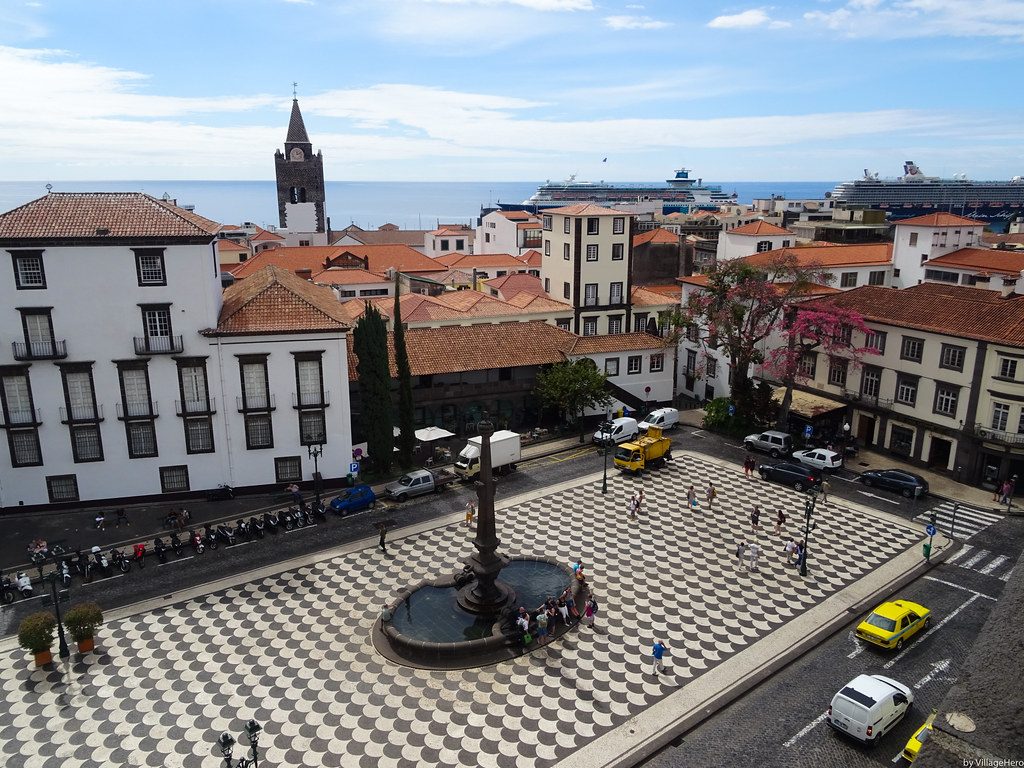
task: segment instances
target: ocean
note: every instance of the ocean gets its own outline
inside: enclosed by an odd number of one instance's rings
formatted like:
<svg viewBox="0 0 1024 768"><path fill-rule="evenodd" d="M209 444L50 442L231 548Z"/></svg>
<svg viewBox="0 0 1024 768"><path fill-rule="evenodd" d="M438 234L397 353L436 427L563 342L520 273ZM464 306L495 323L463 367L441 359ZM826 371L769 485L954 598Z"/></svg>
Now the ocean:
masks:
<svg viewBox="0 0 1024 768"><path fill-rule="evenodd" d="M501 202L520 203L535 192L540 182L330 182L326 184L327 210L333 229L337 230L354 223L365 229L374 229L386 223L393 223L404 229L434 229L439 222L475 224L481 208ZM165 194L183 204L193 204L197 213L221 223L238 224L253 222L262 226L277 225L276 187L274 181L206 181L142 180L138 181L51 181L53 192L100 192L141 191L160 198ZM742 182L706 182L720 185L725 192L737 192L740 202L745 203L774 194L793 199L820 198L835 187L836 182ZM6 211L46 194L46 182L6 182L0 182L0 212Z"/></svg>

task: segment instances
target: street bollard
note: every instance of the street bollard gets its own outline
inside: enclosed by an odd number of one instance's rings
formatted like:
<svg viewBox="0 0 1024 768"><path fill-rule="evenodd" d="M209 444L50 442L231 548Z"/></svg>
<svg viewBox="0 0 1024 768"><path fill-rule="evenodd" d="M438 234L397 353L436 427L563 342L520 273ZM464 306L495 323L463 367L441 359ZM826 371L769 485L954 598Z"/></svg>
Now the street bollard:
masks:
<svg viewBox="0 0 1024 768"><path fill-rule="evenodd" d="M930 562L930 556L932 548L932 544L929 542L925 542L923 545L923 554L926 560Z"/></svg>

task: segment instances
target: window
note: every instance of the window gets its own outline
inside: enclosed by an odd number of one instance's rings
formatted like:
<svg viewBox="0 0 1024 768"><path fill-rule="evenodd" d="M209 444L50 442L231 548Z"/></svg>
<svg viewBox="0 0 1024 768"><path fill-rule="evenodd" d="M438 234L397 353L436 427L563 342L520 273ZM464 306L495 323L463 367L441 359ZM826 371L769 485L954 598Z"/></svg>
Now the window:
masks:
<svg viewBox="0 0 1024 768"><path fill-rule="evenodd" d="M490 233L485 233L485 243L490 243L491 239L491 237Z"/></svg>
<svg viewBox="0 0 1024 768"><path fill-rule="evenodd" d="M548 231L552 231L552 215L544 215L542 219L542 226L543 230Z"/></svg>
<svg viewBox="0 0 1024 768"><path fill-rule="evenodd" d="M98 424L84 424L70 427L70 432L73 458L76 463L103 461L102 443Z"/></svg>
<svg viewBox="0 0 1024 768"><path fill-rule="evenodd" d="M634 323L633 330L636 332L641 332L645 331L648 317L648 313L639 312L641 313L635 313L633 317Z"/></svg>
<svg viewBox="0 0 1024 768"><path fill-rule="evenodd" d="M11 457L12 467L38 466L43 464L37 428L29 429L8 429L8 439Z"/></svg>
<svg viewBox="0 0 1024 768"><path fill-rule="evenodd" d="M185 465L160 467L161 493L167 493L189 491L189 482L188 467Z"/></svg>
<svg viewBox="0 0 1024 768"><path fill-rule="evenodd" d="M167 284L164 260L164 251L160 248L138 248L132 249L135 254L138 286L162 286Z"/></svg>
<svg viewBox="0 0 1024 768"><path fill-rule="evenodd" d="M322 375L322 353L303 353L295 354L295 368L297 391L297 399L296 406L301 407L324 407L326 403L323 386Z"/></svg>
<svg viewBox="0 0 1024 768"><path fill-rule="evenodd" d="M856 272L842 272L840 282L841 288L851 288L856 287L858 276Z"/></svg>
<svg viewBox="0 0 1024 768"><path fill-rule="evenodd" d="M551 241L545 238L544 243L544 256L550 256Z"/></svg>
<svg viewBox="0 0 1024 768"><path fill-rule="evenodd" d="M848 346L852 344L852 335L853 327L847 324L842 324L836 337L836 341Z"/></svg>
<svg viewBox="0 0 1024 768"><path fill-rule="evenodd" d="M804 352L798 364L798 375L808 379L813 379L816 374L816 362L817 354L813 352Z"/></svg>
<svg viewBox="0 0 1024 768"><path fill-rule="evenodd" d="M570 247L569 243L563 243L563 260L567 261L571 260Z"/></svg>
<svg viewBox="0 0 1024 768"><path fill-rule="evenodd" d="M597 335L597 318L595 317L583 318L583 336L593 336Z"/></svg>
<svg viewBox="0 0 1024 768"><path fill-rule="evenodd" d="M619 375L619 358L609 358L605 360L605 372L606 376L611 377Z"/></svg>
<svg viewBox="0 0 1024 768"><path fill-rule="evenodd" d="M956 284L960 281L960 277L959 273L945 270L930 269L926 269L924 276L926 280Z"/></svg>
<svg viewBox="0 0 1024 768"><path fill-rule="evenodd" d="M600 219L596 217L587 217L587 235L599 235L599 223Z"/></svg>
<svg viewBox="0 0 1024 768"><path fill-rule="evenodd" d="M571 221L570 217L566 216L567 217L563 217L563 234L571 234Z"/></svg>
<svg viewBox="0 0 1024 768"><path fill-rule="evenodd" d="M885 284L886 273L885 270L879 270L869 272L869 279L868 284L872 286L881 286Z"/></svg>
<svg viewBox="0 0 1024 768"><path fill-rule="evenodd" d="M940 367L958 371L962 371L965 359L966 348L958 346L943 344L940 359Z"/></svg>
<svg viewBox="0 0 1024 768"><path fill-rule="evenodd" d="M649 368L650 372L662 372L664 369L664 353L657 353L650 356L650 366Z"/></svg>
<svg viewBox="0 0 1024 768"><path fill-rule="evenodd" d="M588 244L586 247L586 260L589 262L594 262L598 261L598 244Z"/></svg>
<svg viewBox="0 0 1024 768"><path fill-rule="evenodd" d="M596 306L598 303L598 284L585 284L584 301L584 306Z"/></svg>
<svg viewBox="0 0 1024 768"><path fill-rule="evenodd" d="M321 445L327 442L325 412L322 410L314 411L299 411L299 420L300 444L305 445Z"/></svg>
<svg viewBox="0 0 1024 768"><path fill-rule="evenodd" d="M180 415L191 413L208 414L211 410L206 377L204 360L188 360L178 359L179 390L181 397L180 406L178 410Z"/></svg>
<svg viewBox="0 0 1024 768"><path fill-rule="evenodd" d="M621 314L616 316L609 316L608 321L608 334L622 334L622 318Z"/></svg>
<svg viewBox="0 0 1024 768"><path fill-rule="evenodd" d="M612 246L611 260L622 260L624 252L624 243L614 243Z"/></svg>
<svg viewBox="0 0 1024 768"><path fill-rule="evenodd" d="M450 241L447 239L442 239L440 242L440 249L443 251L449 251L449 245Z"/></svg>
<svg viewBox="0 0 1024 768"><path fill-rule="evenodd" d="M627 357L627 374L640 374L642 367L642 356L638 355Z"/></svg>
<svg viewBox="0 0 1024 768"><path fill-rule="evenodd" d="M828 384L839 387L845 387L847 380L848 364L848 360L844 359L834 359L830 361L828 377Z"/></svg>
<svg viewBox="0 0 1024 768"><path fill-rule="evenodd" d="M156 352L172 352L172 335L170 309L169 305L154 305L142 307L142 315L146 350Z"/></svg>
<svg viewBox="0 0 1024 768"><path fill-rule="evenodd" d="M50 503L79 501L79 494L76 475L66 475L50 476L46 478L47 489Z"/></svg>
<svg viewBox="0 0 1024 768"><path fill-rule="evenodd" d="M933 409L935 413L948 416L955 416L958 402L959 387L938 383L936 387L935 399Z"/></svg>
<svg viewBox="0 0 1024 768"><path fill-rule="evenodd" d="M122 364L118 365L120 381L122 408L122 418L150 418L154 416L150 393L146 364Z"/></svg>
<svg viewBox="0 0 1024 768"><path fill-rule="evenodd" d="M893 425L890 438L890 450L894 453L906 456L910 456L912 452L914 432L910 429L896 425Z"/></svg>
<svg viewBox="0 0 1024 768"><path fill-rule="evenodd" d="M916 405L916 398L918 386L918 379L915 377L899 376L897 382L895 397L895 402L912 406Z"/></svg>
<svg viewBox="0 0 1024 768"><path fill-rule="evenodd" d="M695 323L691 323L686 326L686 337L688 341L695 343L699 341L699 331L698 327Z"/></svg>
<svg viewBox="0 0 1024 768"><path fill-rule="evenodd" d="M865 347L875 350L880 354L884 354L887 335L887 333L882 331L870 331L866 334Z"/></svg>
<svg viewBox="0 0 1024 768"><path fill-rule="evenodd" d="M862 375L861 394L871 398L877 398L880 392L881 370L873 367L865 367Z"/></svg>
<svg viewBox="0 0 1024 768"><path fill-rule="evenodd" d="M129 458L135 458L150 457L158 455L154 423L150 420L125 422Z"/></svg>
<svg viewBox="0 0 1024 768"><path fill-rule="evenodd" d="M706 365L706 374L708 379L712 379L716 377L717 371L717 360L713 358L708 358Z"/></svg>
<svg viewBox="0 0 1024 768"><path fill-rule="evenodd" d="M242 398L242 410L267 410L271 409L266 356L255 358L240 358L240 367Z"/></svg>
<svg viewBox="0 0 1024 768"><path fill-rule="evenodd" d="M46 289L45 273L43 264L42 251L18 251L12 253L13 265L17 290Z"/></svg>
<svg viewBox="0 0 1024 768"><path fill-rule="evenodd" d="M566 318L564 319L556 319L556 326L562 330L569 331L571 327L571 318Z"/></svg>
<svg viewBox="0 0 1024 768"><path fill-rule="evenodd" d="M184 423L186 450L189 454L214 452L214 444L212 424L212 418L209 416L185 418Z"/></svg>
<svg viewBox="0 0 1024 768"><path fill-rule="evenodd" d="M17 341L14 346L14 355L16 359L48 359L65 356L66 348L63 342L59 345L55 342L50 308L18 308L21 315L24 340L24 350Z"/></svg>
<svg viewBox="0 0 1024 768"><path fill-rule="evenodd" d="M691 377L696 376L696 360L697 354L695 350L687 350L687 356L685 372L686 376Z"/></svg>
<svg viewBox="0 0 1024 768"><path fill-rule="evenodd" d="M311 242L310 240L299 240L299 245L300 247L305 246L310 246Z"/></svg>
<svg viewBox="0 0 1024 768"><path fill-rule="evenodd" d="M275 475L277 483L302 481L301 456L290 456L288 457L275 457Z"/></svg>
<svg viewBox="0 0 1024 768"><path fill-rule="evenodd" d="M1010 410L1010 406L1002 403L994 403L993 407L991 423L991 429L999 431L1005 431L1007 426Z"/></svg>
<svg viewBox="0 0 1024 768"><path fill-rule="evenodd" d="M250 450L269 448L273 448L273 437L271 416L268 412L264 414L246 414L245 419L246 447Z"/></svg>
<svg viewBox="0 0 1024 768"><path fill-rule="evenodd" d="M917 245L918 241L918 232L912 232L909 236L909 246L913 247Z"/></svg>
<svg viewBox="0 0 1024 768"><path fill-rule="evenodd" d="M569 282L563 282L563 295L565 299L571 299L571 286Z"/></svg>
<svg viewBox="0 0 1024 768"><path fill-rule="evenodd" d="M1000 356L999 361L999 378L1015 379L1017 367L1017 360Z"/></svg>
<svg viewBox="0 0 1024 768"><path fill-rule="evenodd" d="M1024 434L1024 409L1022 409L1021 415L1018 422L1018 431L1017 429L1018 434Z"/></svg>
<svg viewBox="0 0 1024 768"><path fill-rule="evenodd" d="M623 234L625 231L625 217L613 217L613 234Z"/></svg>
<svg viewBox="0 0 1024 768"><path fill-rule="evenodd" d="M919 338L908 337L904 336L902 340L901 354L901 358L910 361L920 363L922 359L924 340Z"/></svg>
<svg viewBox="0 0 1024 768"><path fill-rule="evenodd" d="M498 381L513 381L513 375L512 368L508 367L505 367L498 369Z"/></svg>
<svg viewBox="0 0 1024 768"><path fill-rule="evenodd" d="M766 252L772 250L772 241L759 241L756 248L757 252Z"/></svg>
<svg viewBox="0 0 1024 768"><path fill-rule="evenodd" d="M610 292L609 303L612 305L618 305L623 303L623 282L612 282L610 285Z"/></svg>
<svg viewBox="0 0 1024 768"><path fill-rule="evenodd" d="M35 425L37 421L31 391L28 367L23 368L7 369L2 378L2 387L0 393L2 400L4 423L8 425Z"/></svg>
<svg viewBox="0 0 1024 768"><path fill-rule="evenodd" d="M544 289L545 293L550 293L550 278L546 277L544 279Z"/></svg>
<svg viewBox="0 0 1024 768"><path fill-rule="evenodd" d="M70 366L61 366L66 407L62 416L62 420L67 422L98 421L99 417L96 403L90 364Z"/></svg>
<svg viewBox="0 0 1024 768"><path fill-rule="evenodd" d="M463 239L456 239L456 250L460 251L465 249L465 240Z"/></svg>

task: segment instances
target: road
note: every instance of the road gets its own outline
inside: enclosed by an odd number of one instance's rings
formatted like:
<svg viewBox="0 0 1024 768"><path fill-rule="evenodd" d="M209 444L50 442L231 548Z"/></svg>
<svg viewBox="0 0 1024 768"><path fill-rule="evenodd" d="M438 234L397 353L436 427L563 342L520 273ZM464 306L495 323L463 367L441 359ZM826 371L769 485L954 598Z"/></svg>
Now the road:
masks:
<svg viewBox="0 0 1024 768"><path fill-rule="evenodd" d="M734 767L840 765L855 768L906 765L900 755L907 740L943 698L961 673L976 638L1003 589L1022 548L1024 518L1008 518L980 532L954 561L942 564L894 595L921 603L932 610L932 628L918 637L901 653L867 647L855 640L853 630L862 617L852 617L849 626L682 737L679 741L642 763L645 768L675 768L698 765L728 765ZM863 747L832 732L823 719L833 694L861 672L887 675L913 688L915 703L906 717L876 747Z"/></svg>

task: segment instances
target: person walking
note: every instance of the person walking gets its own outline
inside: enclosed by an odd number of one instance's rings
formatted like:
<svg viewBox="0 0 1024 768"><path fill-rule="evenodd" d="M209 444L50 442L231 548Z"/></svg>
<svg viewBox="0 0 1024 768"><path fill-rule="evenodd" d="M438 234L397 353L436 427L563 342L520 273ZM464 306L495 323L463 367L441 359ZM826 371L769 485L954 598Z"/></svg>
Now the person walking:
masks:
<svg viewBox="0 0 1024 768"><path fill-rule="evenodd" d="M387 555L386 542L387 526L381 525L379 529L379 546L382 551Z"/></svg>
<svg viewBox="0 0 1024 768"><path fill-rule="evenodd" d="M780 508L777 513L775 524L774 535L779 535L782 533L784 525L786 521L786 517L784 511Z"/></svg>
<svg viewBox="0 0 1024 768"><path fill-rule="evenodd" d="M705 495L708 506L709 513L712 510L714 501L717 497L717 492L712 482L709 480L708 486L705 492Z"/></svg>
<svg viewBox="0 0 1024 768"><path fill-rule="evenodd" d="M688 506L692 509L696 509L698 505L697 502L697 496L695 488L692 484L687 492L687 502Z"/></svg>
<svg viewBox="0 0 1024 768"><path fill-rule="evenodd" d="M805 556L805 549L806 547L805 540L801 540L797 543L796 554L796 559L794 565L799 567L804 560Z"/></svg>
<svg viewBox="0 0 1024 768"><path fill-rule="evenodd" d="M636 519L639 502L636 492L634 492L631 498L628 506L629 510L629 517L634 520Z"/></svg>
<svg viewBox="0 0 1024 768"><path fill-rule="evenodd" d="M637 502L636 507L636 512L638 515L643 513L643 507L645 503L645 491L641 487L636 494L636 498Z"/></svg>
<svg viewBox="0 0 1024 768"><path fill-rule="evenodd" d="M760 553L760 545L756 542L751 543L749 549L749 571L758 571L757 564Z"/></svg>
<svg viewBox="0 0 1024 768"><path fill-rule="evenodd" d="M742 565L743 558L748 546L745 540L739 540L737 544L736 553L737 563L738 567Z"/></svg>
<svg viewBox="0 0 1024 768"><path fill-rule="evenodd" d="M294 503L298 505L300 509L303 507L303 500L300 487L293 483L286 487L290 494Z"/></svg>
<svg viewBox="0 0 1024 768"><path fill-rule="evenodd" d="M751 478L756 467L756 461L753 456L748 454L744 462L744 475Z"/></svg>
<svg viewBox="0 0 1024 768"><path fill-rule="evenodd" d="M597 609L596 601L594 599L592 595L585 600L583 618L589 628L594 628L595 616Z"/></svg>
<svg viewBox="0 0 1024 768"><path fill-rule="evenodd" d="M545 607L541 607L536 617L537 635L538 644L542 645L548 642L549 637L548 632L549 617Z"/></svg>
<svg viewBox="0 0 1024 768"><path fill-rule="evenodd" d="M792 564L793 560L797 555L798 547L796 540L791 538L786 544L784 548L784 552L786 556L786 564Z"/></svg>
<svg viewBox="0 0 1024 768"><path fill-rule="evenodd" d="M831 485L828 480L823 477L820 485L821 495L821 503L823 504L828 503L828 495L832 489Z"/></svg>
<svg viewBox="0 0 1024 768"><path fill-rule="evenodd" d="M750 516L751 524L752 528L752 532L756 535L759 529L759 521L761 513L759 506L755 505L752 509Z"/></svg>
<svg viewBox="0 0 1024 768"><path fill-rule="evenodd" d="M659 673L659 671L664 672L663 657L668 648L661 640L655 638L652 648L652 655L653 659L652 666L652 672L656 677Z"/></svg>
<svg viewBox="0 0 1024 768"><path fill-rule="evenodd" d="M465 525L470 528L473 524L476 512L476 508L475 504L471 501L466 503L465 520Z"/></svg>

